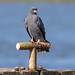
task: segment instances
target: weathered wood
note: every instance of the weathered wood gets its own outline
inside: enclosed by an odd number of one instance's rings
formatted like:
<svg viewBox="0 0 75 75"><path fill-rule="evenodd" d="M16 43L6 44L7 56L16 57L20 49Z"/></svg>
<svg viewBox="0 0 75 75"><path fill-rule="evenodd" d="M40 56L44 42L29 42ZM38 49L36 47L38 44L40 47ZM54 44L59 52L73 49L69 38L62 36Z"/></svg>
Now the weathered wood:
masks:
<svg viewBox="0 0 75 75"><path fill-rule="evenodd" d="M14 71L14 68L0 68L0 74L3 74L3 72L12 71Z"/></svg>
<svg viewBox="0 0 75 75"><path fill-rule="evenodd" d="M9 72L3 72L3 74L1 75L20 75L20 73L18 72L13 72L9 71L11 72L7 71Z"/></svg>
<svg viewBox="0 0 75 75"><path fill-rule="evenodd" d="M69 69L46 69L49 71L55 71L59 72L60 75L75 75L75 70Z"/></svg>
<svg viewBox="0 0 75 75"><path fill-rule="evenodd" d="M41 44L38 44L38 42L23 42L21 43L17 43L16 45L16 49L19 50L30 50L34 48L35 46L36 48L37 49L43 49L48 50L50 47L50 43L47 43L41 42Z"/></svg>
<svg viewBox="0 0 75 75"><path fill-rule="evenodd" d="M75 75L75 71L65 71L60 74L62 75Z"/></svg>
<svg viewBox="0 0 75 75"><path fill-rule="evenodd" d="M37 54L35 46L32 50L30 50L29 63L29 69L36 69L37 64L36 63L36 56Z"/></svg>
<svg viewBox="0 0 75 75"><path fill-rule="evenodd" d="M59 72L55 71L41 71L41 74L39 75L59 75Z"/></svg>
<svg viewBox="0 0 75 75"><path fill-rule="evenodd" d="M23 75L39 75L39 72L37 71L26 71L21 74Z"/></svg>
<svg viewBox="0 0 75 75"><path fill-rule="evenodd" d="M47 70L40 69L40 72L38 69L37 71L25 70L27 69L23 70L15 71L15 68L0 68L0 75L75 75L75 70L71 70L69 69L70 70L66 69L45 69Z"/></svg>

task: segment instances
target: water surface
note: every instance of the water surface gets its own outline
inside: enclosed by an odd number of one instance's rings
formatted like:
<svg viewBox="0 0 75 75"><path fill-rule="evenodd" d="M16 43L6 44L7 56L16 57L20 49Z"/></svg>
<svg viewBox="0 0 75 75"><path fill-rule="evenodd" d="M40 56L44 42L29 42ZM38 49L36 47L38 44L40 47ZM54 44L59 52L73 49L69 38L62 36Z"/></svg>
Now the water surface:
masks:
<svg viewBox="0 0 75 75"><path fill-rule="evenodd" d="M38 65L42 65L44 68L55 69L75 69L75 3L57 3L59 4L53 3L34 3L36 4L30 3L0 3L0 68L12 68L16 66L23 66L28 67L29 57L29 51L17 51L15 46L17 42L28 42L30 39L25 29L24 20L25 16L26 17L30 7L34 6L38 7L38 14L42 19L44 23L46 32L46 36L47 40L51 42L51 46L50 51L49 53L38 54L37 61L38 59Z"/></svg>

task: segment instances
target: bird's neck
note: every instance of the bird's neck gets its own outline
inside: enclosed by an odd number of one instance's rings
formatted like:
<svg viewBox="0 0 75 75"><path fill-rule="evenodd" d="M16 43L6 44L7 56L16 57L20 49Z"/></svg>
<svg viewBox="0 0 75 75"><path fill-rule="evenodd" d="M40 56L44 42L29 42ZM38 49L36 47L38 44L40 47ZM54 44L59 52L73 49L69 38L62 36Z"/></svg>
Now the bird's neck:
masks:
<svg viewBox="0 0 75 75"><path fill-rule="evenodd" d="M29 11L28 15L37 15L37 13L30 13Z"/></svg>

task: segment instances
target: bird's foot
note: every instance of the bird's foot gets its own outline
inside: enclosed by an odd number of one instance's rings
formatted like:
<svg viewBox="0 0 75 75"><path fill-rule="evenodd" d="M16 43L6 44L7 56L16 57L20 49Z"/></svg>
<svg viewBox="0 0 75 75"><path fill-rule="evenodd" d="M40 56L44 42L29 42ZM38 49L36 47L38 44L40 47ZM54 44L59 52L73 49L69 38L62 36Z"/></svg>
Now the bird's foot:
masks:
<svg viewBox="0 0 75 75"><path fill-rule="evenodd" d="M40 39L38 39L37 43L40 44L41 44Z"/></svg>
<svg viewBox="0 0 75 75"><path fill-rule="evenodd" d="M32 38L31 40L29 41L33 43L34 42Z"/></svg>

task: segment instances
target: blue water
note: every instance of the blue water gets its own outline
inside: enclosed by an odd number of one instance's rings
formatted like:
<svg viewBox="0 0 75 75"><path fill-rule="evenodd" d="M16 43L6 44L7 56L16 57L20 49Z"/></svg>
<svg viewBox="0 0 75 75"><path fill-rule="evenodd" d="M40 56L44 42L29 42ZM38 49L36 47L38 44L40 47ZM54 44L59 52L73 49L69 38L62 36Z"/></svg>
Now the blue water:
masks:
<svg viewBox="0 0 75 75"><path fill-rule="evenodd" d="M38 14L42 19L45 25L46 35L47 40L51 42L51 46L50 51L49 53L45 53L39 54L37 56L37 65L41 65L45 68L52 69L75 69L75 3L0 3L0 68L14 68L16 66L23 66L28 67L29 57L29 51L17 51L16 48L16 43L19 42L27 42L31 39L30 38L27 33L25 29L24 20L29 10L29 8L33 6L38 7Z"/></svg>

